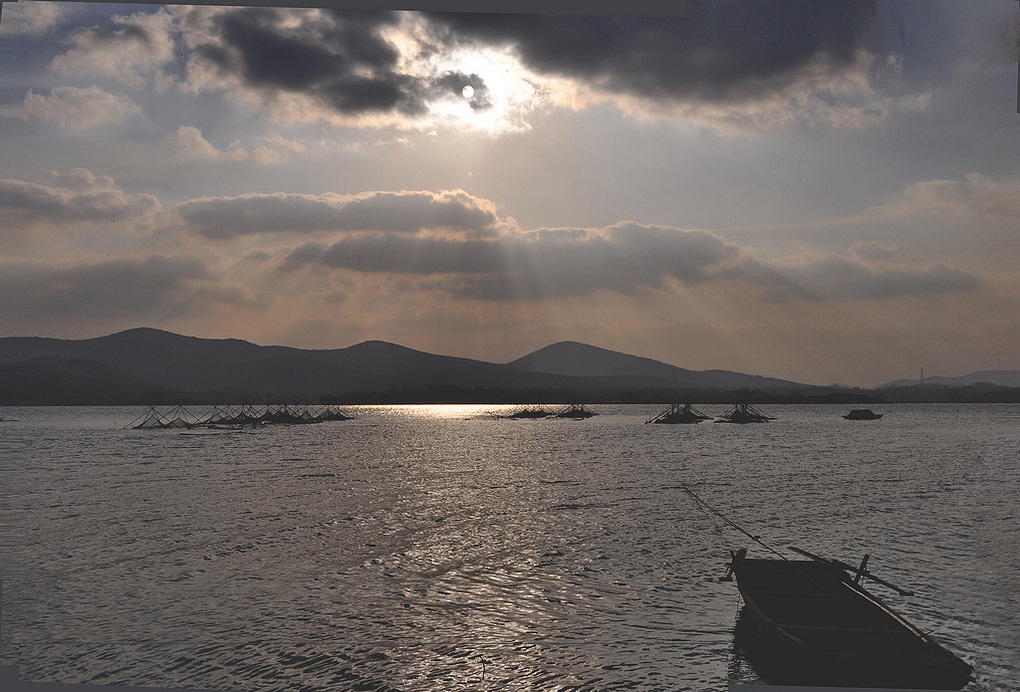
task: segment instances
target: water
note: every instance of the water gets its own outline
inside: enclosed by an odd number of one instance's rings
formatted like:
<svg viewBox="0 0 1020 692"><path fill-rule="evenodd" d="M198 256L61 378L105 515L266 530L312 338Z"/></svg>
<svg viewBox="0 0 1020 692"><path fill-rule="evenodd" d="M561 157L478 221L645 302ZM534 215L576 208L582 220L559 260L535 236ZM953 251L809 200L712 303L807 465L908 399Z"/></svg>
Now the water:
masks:
<svg viewBox="0 0 1020 692"><path fill-rule="evenodd" d="M642 425L659 406L602 406L591 420L496 420L485 415L493 406L355 407L356 420L235 432L123 430L141 411L135 408L0 408L0 445L4 494L2 663L18 665L23 680L248 690L726 690L727 683L759 680L732 641L739 601L734 583L719 583L730 549L747 546L755 556L768 553L695 503L682 485L780 551L792 545L853 563L867 551L873 572L918 594L906 599L875 585L875 592L975 667L974 692L1016 689L1020 674L1020 530L1015 503L1020 487L1020 405L900 405L883 407L880 422L844 422L842 406L766 406L778 419L763 425Z"/></svg>

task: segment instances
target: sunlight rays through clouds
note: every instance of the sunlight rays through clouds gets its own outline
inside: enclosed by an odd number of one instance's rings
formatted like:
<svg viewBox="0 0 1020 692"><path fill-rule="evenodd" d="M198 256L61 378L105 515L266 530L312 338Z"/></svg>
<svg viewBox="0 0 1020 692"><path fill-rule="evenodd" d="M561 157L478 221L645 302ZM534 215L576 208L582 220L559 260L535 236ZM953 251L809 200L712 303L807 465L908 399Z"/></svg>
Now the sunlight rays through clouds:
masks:
<svg viewBox="0 0 1020 692"><path fill-rule="evenodd" d="M890 378L925 353L948 369L1010 368L1017 316L1020 183L1014 113L999 114L1000 88L1014 96L1016 63L974 37L997 37L1013 16L994 2L693 0L675 17L611 17L52 3L27 1L3 6L0 49L9 66L0 77L0 301L10 333L84 337L142 325L308 347L334 347L372 338L457 355L504 361L557 340L574 339L696 368L730 368L820 383Z"/></svg>

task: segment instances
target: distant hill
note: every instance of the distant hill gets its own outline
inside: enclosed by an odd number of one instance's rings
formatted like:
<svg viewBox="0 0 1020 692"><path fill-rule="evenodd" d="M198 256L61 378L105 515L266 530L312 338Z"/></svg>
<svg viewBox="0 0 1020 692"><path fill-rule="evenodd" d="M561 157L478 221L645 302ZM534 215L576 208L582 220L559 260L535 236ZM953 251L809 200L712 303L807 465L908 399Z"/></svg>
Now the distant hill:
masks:
<svg viewBox="0 0 1020 692"><path fill-rule="evenodd" d="M628 355L572 341L564 341L543 348L506 365L522 371L595 379L607 386L623 386L627 383L666 389L674 388L694 390L730 390L749 389L773 391L800 389L807 386L796 382L720 370L694 371L646 358Z"/></svg>
<svg viewBox="0 0 1020 692"><path fill-rule="evenodd" d="M241 399L310 400L325 394L343 394L433 387L440 384L468 387L499 386L514 383L537 385L547 378L521 377L503 366L458 358L432 355L384 342L368 342L345 349L309 350L276 346L261 346L235 339L201 339L148 328L139 328L95 339L73 340L30 338L0 338L0 362L11 377L17 374L20 393L32 380L38 384L34 399L49 398L56 404L66 395L60 389L76 390L85 384L74 372L64 372L62 381L42 376L37 359L88 361L106 367L110 380L127 381L133 378L140 389L170 391L175 401ZM10 401L13 394L4 382L0 382L0 403Z"/></svg>
<svg viewBox="0 0 1020 692"><path fill-rule="evenodd" d="M879 389L899 387L909 387L918 386L923 384L956 387L985 384L1003 387L1020 387L1020 370L984 370L957 377L943 377L937 376L920 379L903 379L890 382L880 385Z"/></svg>
<svg viewBox="0 0 1020 692"><path fill-rule="evenodd" d="M161 387L96 361L55 357L42 357L14 363L0 363L0 405L114 405L143 404L175 400L178 393L171 388Z"/></svg>
<svg viewBox="0 0 1020 692"><path fill-rule="evenodd" d="M788 381L724 371L693 371L648 359L572 342L554 344L507 364L431 354L381 341L368 341L344 349L313 350L276 346L261 346L237 339L202 339L149 328L138 328L98 338L74 340L28 337L0 337L0 404L81 404L223 402L234 400L313 401L325 396L337 401L650 401L671 401L714 393L750 392L823 395L827 390Z"/></svg>

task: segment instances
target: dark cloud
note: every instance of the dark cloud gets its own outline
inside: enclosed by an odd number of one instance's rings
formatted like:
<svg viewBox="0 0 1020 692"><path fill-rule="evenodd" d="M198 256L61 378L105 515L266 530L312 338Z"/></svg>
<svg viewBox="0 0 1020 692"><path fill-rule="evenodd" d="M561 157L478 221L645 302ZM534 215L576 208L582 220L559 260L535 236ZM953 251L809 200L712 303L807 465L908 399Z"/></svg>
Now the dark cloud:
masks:
<svg viewBox="0 0 1020 692"><path fill-rule="evenodd" d="M418 82L411 78L395 74L385 74L373 77L365 77L354 75L349 75L332 80L322 85L319 91L323 99L338 111L345 113L359 113L369 111L386 111L395 109L410 115L424 112L425 107L417 98L409 98L409 95L417 91Z"/></svg>
<svg viewBox="0 0 1020 692"><path fill-rule="evenodd" d="M785 262L771 262L755 259L737 246L711 233L625 222L599 231L572 229L549 229L491 239L441 239L390 233L353 236L331 244L308 243L291 252L282 266L289 270L308 265L361 272L403 274L429 278L429 285L463 297L492 301L523 300L585 295L600 291L630 294L662 286L667 280L690 284L711 282L741 286L751 300L759 297L771 302L808 301L880 300L964 292L979 289L982 282L973 274L943 265L917 267L867 262L855 257L826 255Z"/></svg>
<svg viewBox="0 0 1020 692"><path fill-rule="evenodd" d="M236 75L249 85L263 89L302 92L316 97L337 111L350 114L395 110L409 114L422 113L421 95L425 88L420 81L395 71L400 54L378 31L396 20L392 13L379 12L333 11L309 15L269 8L244 8L226 11L216 16L211 29L215 42L196 45L195 56L214 65L221 73Z"/></svg>
<svg viewBox="0 0 1020 692"><path fill-rule="evenodd" d="M221 239L261 233L311 233L325 231L356 231L414 233L424 230L451 231L471 236L490 236L497 233L501 221L487 203L460 191L442 192L379 192L352 198L278 193L195 200L177 207L178 214L191 229L208 238Z"/></svg>
<svg viewBox="0 0 1020 692"><path fill-rule="evenodd" d="M787 273L793 281L802 286L819 298L829 300L878 300L903 297L929 297L936 294L965 292L979 288L981 283L976 275L940 264L928 267L912 267L880 265L871 265L842 256L831 255L801 266L792 267Z"/></svg>
<svg viewBox="0 0 1020 692"><path fill-rule="evenodd" d="M0 179L0 207L4 210L0 228L9 223L25 224L75 222L95 222L137 219L155 214L161 207L156 198L146 194L130 195L123 192L110 177L95 174L85 169L75 169L68 173L46 172L36 182L13 179Z"/></svg>
<svg viewBox="0 0 1020 692"><path fill-rule="evenodd" d="M226 14L220 18L219 26L223 40L237 52L244 76L249 83L258 86L272 86L292 90L302 90L331 77L344 68L345 56L311 40L307 32L278 29L281 14L274 9L250 8Z"/></svg>
<svg viewBox="0 0 1020 692"><path fill-rule="evenodd" d="M432 31L417 48L423 56L448 50L454 45L474 42L514 46L527 66L536 72L571 77L610 92L656 99L740 100L787 86L796 78L798 70L821 56L837 69L854 64L858 49L871 46L877 14L873 0L688 0L685 15L674 17L564 16L512 14L429 13ZM211 39L195 47L194 55L256 88L298 92L309 94L340 113L398 112L413 115L425 112L432 97L457 97L468 83L475 91L468 104L477 111L491 106L491 97L483 75L449 72L431 77L400 72L399 50L385 38L383 31L398 21L396 14L336 10L311 14L272 8L238 8L218 13L209 28Z"/></svg>
<svg viewBox="0 0 1020 692"><path fill-rule="evenodd" d="M878 13L873 0L687 0L683 16L658 18L594 16L590 17L451 13L429 14L432 19L448 28L447 40L456 42L468 39L516 45L525 63L533 70L576 78L615 92L649 97L723 99L754 95L787 84L797 70L821 55L841 66L852 63L859 48L870 48Z"/></svg>
<svg viewBox="0 0 1020 692"><path fill-rule="evenodd" d="M324 33L325 39L329 44L342 47L349 59L359 64L370 66L380 66L391 70L397 63L399 56L395 48L379 35L379 30L396 25L399 21L397 13L390 11L353 11L332 9L327 12L334 18L334 24L326 28Z"/></svg>
<svg viewBox="0 0 1020 692"><path fill-rule="evenodd" d="M666 276L685 282L700 282L710 277L715 268L738 257L738 248L709 233L624 223L596 233L573 229L544 231L496 239L440 239L384 234L347 238L332 244L307 244L292 252L284 265L288 268L311 264L347 270L436 276L442 287L461 296L487 300L503 300L582 295L605 289L625 293L660 285Z"/></svg>
<svg viewBox="0 0 1020 692"><path fill-rule="evenodd" d="M739 280L745 284L763 289L763 298L773 302L786 302L792 300L821 301L872 301L907 297L920 298L978 290L983 282L974 274L940 264L924 267L915 267L878 262L872 263L856 257L827 254L795 263L778 263L770 264L748 259L725 269L719 276Z"/></svg>
<svg viewBox="0 0 1020 692"><path fill-rule="evenodd" d="M208 238L215 239L226 239L239 236L275 232L312 232L330 229L334 224L336 209L325 199L311 195L276 193L272 194L255 194L231 197L193 200L178 206L176 212L190 229Z"/></svg>
<svg viewBox="0 0 1020 692"><path fill-rule="evenodd" d="M502 273L508 270L507 259L500 244L491 241L471 240L454 240L401 236L393 234L374 234L345 239L327 246L316 244L307 244L293 251L287 258L287 265L316 264L333 268L360 271L425 275L446 274Z"/></svg>
<svg viewBox="0 0 1020 692"><path fill-rule="evenodd" d="M0 310L12 317L43 315L53 318L66 317L103 317L184 314L200 307L200 302L209 296L199 296L197 291L208 291L216 278L201 259L188 255L171 256L151 255L139 258L124 258L59 267L39 263L9 262L4 264L0 273ZM227 294L220 292L220 300Z"/></svg>
<svg viewBox="0 0 1020 692"><path fill-rule="evenodd" d="M341 229L350 230L391 230L407 232L414 232L425 229L449 229L467 232L473 235L493 235L501 221L495 213L484 201L460 191L438 192L381 192L359 197L344 204L340 212Z"/></svg>
<svg viewBox="0 0 1020 692"><path fill-rule="evenodd" d="M476 277L458 277L449 284L455 292L469 297L488 300L528 299L584 295L603 290L627 294L662 285L666 278L693 284L709 279L718 268L736 259L739 254L738 248L709 233L625 222L596 233L585 232L569 229L540 231L505 245L504 250L509 259L509 271L502 274L489 273Z"/></svg>

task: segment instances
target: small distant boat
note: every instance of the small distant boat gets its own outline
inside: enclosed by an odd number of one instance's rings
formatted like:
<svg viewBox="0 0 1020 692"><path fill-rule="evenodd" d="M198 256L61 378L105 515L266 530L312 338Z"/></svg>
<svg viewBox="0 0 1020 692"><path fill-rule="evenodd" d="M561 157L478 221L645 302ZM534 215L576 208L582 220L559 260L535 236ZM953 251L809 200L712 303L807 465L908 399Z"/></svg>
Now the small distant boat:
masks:
<svg viewBox="0 0 1020 692"><path fill-rule="evenodd" d="M556 413L554 417L565 419L586 419L598 415L583 405L577 404L570 404Z"/></svg>
<svg viewBox="0 0 1020 692"><path fill-rule="evenodd" d="M870 409L854 409L842 417L845 419L850 420L876 420L882 418L882 414L876 414Z"/></svg>
<svg viewBox="0 0 1020 692"><path fill-rule="evenodd" d="M737 625L737 638L760 675L770 684L885 688L959 690L972 681L972 667L900 616L859 583L865 577L891 588L904 595L912 594L877 578L866 570L867 555L858 568L793 548L810 560L748 559L746 548L732 553L725 582L735 575L744 604Z"/></svg>
<svg viewBox="0 0 1020 692"><path fill-rule="evenodd" d="M759 423L763 423L775 419L751 404L735 404L714 422L721 423L734 423L738 424Z"/></svg>
<svg viewBox="0 0 1020 692"><path fill-rule="evenodd" d="M690 404L672 404L672 405L645 423L666 424L694 424L711 418L695 408Z"/></svg>

